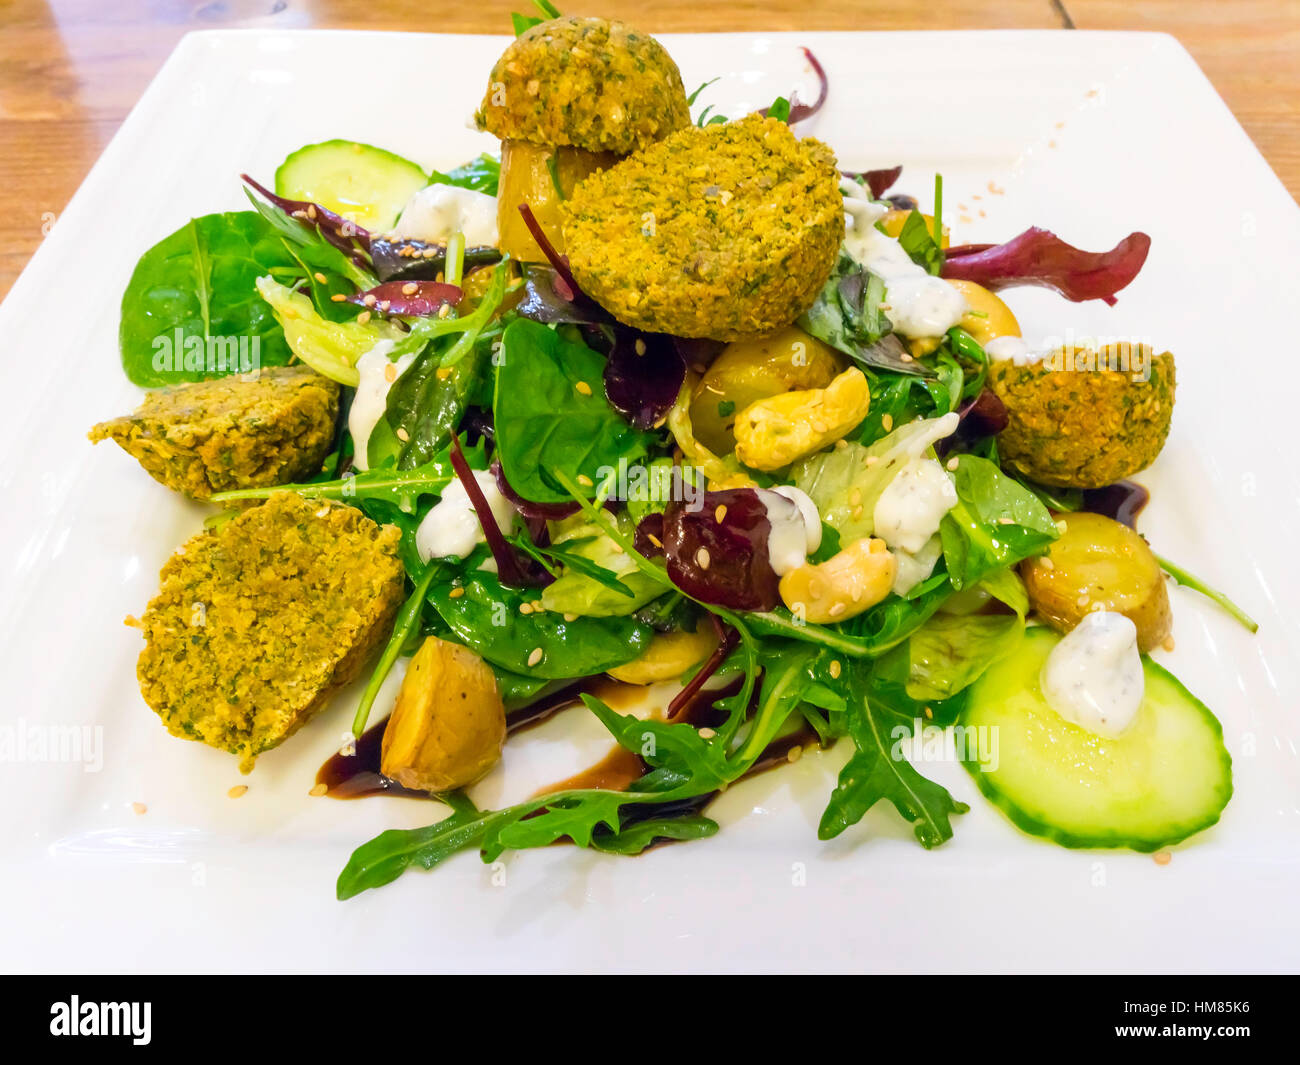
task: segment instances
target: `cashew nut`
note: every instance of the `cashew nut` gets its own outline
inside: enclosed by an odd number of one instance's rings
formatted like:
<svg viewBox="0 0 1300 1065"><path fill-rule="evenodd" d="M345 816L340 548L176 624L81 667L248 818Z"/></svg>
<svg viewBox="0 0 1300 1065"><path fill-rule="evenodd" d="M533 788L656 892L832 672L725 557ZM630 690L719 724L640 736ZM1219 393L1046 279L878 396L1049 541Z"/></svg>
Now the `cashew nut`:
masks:
<svg viewBox="0 0 1300 1065"><path fill-rule="evenodd" d="M778 584L781 598L796 616L810 623L839 622L858 615L884 599L891 592L898 564L881 539L865 538L854 542L823 563L817 564L807 563L787 573Z"/></svg>
<svg viewBox="0 0 1300 1065"><path fill-rule="evenodd" d="M761 470L779 469L840 439L861 422L868 412L870 401L868 381L860 369L852 366L835 377L827 387L789 392L756 401L742 411L735 424L736 455L746 466Z"/></svg>

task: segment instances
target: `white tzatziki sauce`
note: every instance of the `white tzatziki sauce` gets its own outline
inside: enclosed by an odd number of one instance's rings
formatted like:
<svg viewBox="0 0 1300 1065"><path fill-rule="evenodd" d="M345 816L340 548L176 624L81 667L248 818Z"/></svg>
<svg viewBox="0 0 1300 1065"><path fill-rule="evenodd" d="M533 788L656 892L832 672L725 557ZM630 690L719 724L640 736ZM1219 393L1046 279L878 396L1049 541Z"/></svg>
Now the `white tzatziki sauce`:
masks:
<svg viewBox="0 0 1300 1065"><path fill-rule="evenodd" d="M874 534L883 539L889 548L912 554L920 552L937 532L943 518L959 500L952 479L936 459L916 457L912 459L894 476L877 501L873 513Z"/></svg>
<svg viewBox="0 0 1300 1065"><path fill-rule="evenodd" d="M846 219L845 250L866 269L883 280L886 287L886 313L898 333L909 338L930 338L942 336L961 319L968 309L966 300L958 289L914 263L898 241L877 229L876 224L890 208L870 199L868 192L854 180L844 179L841 183Z"/></svg>
<svg viewBox="0 0 1300 1065"><path fill-rule="evenodd" d="M768 555L773 571L780 577L805 564L808 555L820 548L822 536L821 518L816 505L806 493L794 486L783 485L770 489L758 489L757 493L764 505L771 528L768 541Z"/></svg>
<svg viewBox="0 0 1300 1065"><path fill-rule="evenodd" d="M385 412L388 393L393 384L410 365L415 357L413 353L402 356L394 362L389 357L395 345L393 340L381 340L358 359L356 366L360 379L348 416L348 428L354 442L353 466L362 472L369 468L367 458L370 435Z"/></svg>
<svg viewBox="0 0 1300 1065"><path fill-rule="evenodd" d="M458 478L451 481L444 490L438 503L433 506L418 527L416 534L416 549L424 561L449 556L464 558L470 554L476 545L486 539L476 512L462 483ZM514 507L501 492L494 476L488 471L472 471L499 529L508 533L515 516Z"/></svg>
<svg viewBox="0 0 1300 1065"><path fill-rule="evenodd" d="M441 244L457 233L463 233L466 247L495 246L498 240L496 198L474 190L438 183L417 191L407 202L393 231L398 237Z"/></svg>
<svg viewBox="0 0 1300 1065"><path fill-rule="evenodd" d="M1144 697L1144 676L1137 644L1137 631L1133 621L1121 614L1105 611L1095 611L1090 613L1052 649L1041 671L1040 688L1049 706L1065 719L1095 734L1110 738L1118 737L1133 723Z"/></svg>

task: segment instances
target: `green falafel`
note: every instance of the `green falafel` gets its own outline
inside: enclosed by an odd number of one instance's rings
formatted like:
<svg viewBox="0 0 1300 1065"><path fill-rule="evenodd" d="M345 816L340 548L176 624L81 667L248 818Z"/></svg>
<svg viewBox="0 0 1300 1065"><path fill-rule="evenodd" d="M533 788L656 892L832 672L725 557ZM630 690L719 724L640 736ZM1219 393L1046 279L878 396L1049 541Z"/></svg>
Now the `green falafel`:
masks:
<svg viewBox="0 0 1300 1065"><path fill-rule="evenodd" d="M1149 347L1133 345L1110 345L1095 349L1066 347L1027 363L1004 358L990 362L989 385L1006 406L1010 422L997 438L1000 459L1030 479L1049 486L1090 489L1109 485L1132 475L1151 464L1162 449L1169 430L1175 398L1176 377L1174 356L1167 352L1153 357Z"/></svg>
<svg viewBox="0 0 1300 1065"><path fill-rule="evenodd" d="M401 532L396 527L379 525L354 508L284 493L188 540L161 568L159 593L149 604L140 623L147 642L136 667L142 695L173 735L202 742L237 755L242 772L249 772L257 755L281 743L322 708L332 692L355 679L374 650L386 639L403 596L405 571L396 551Z"/></svg>
<svg viewBox="0 0 1300 1065"><path fill-rule="evenodd" d="M500 138L626 155L690 124L689 109L679 70L667 51L652 37L620 23L597 18L567 16L534 25L511 43L494 66L486 95L475 117L477 125Z"/></svg>
<svg viewBox="0 0 1300 1065"><path fill-rule="evenodd" d="M813 138L797 139L785 123L753 114L736 122L685 129L580 183L564 209L564 236L571 267L582 288L623 323L649 331L727 341L760 336L790 324L812 305L833 268L844 233L844 212L834 154Z"/></svg>
<svg viewBox="0 0 1300 1065"><path fill-rule="evenodd" d="M88 435L91 442L112 439L137 460L159 482L194 499L206 499L216 492L291 483L317 473L334 437L339 401L339 385L303 365L263 369L255 378L231 377L169 387L150 393L136 413L95 425Z"/></svg>

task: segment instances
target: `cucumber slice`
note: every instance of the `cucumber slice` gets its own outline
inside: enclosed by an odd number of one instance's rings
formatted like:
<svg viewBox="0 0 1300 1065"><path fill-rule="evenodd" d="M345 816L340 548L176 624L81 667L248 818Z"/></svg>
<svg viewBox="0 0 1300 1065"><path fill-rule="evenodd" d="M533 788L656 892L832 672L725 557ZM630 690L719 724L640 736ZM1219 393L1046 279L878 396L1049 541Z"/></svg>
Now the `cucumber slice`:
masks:
<svg viewBox="0 0 1300 1065"><path fill-rule="evenodd" d="M1145 697L1132 726L1116 740L1098 736L1065 720L1047 705L1039 689L1039 671L1059 636L1046 628L1031 628L1017 651L992 666L972 687L961 724L992 729L997 739L997 765L984 769L974 757L963 759L981 791L1024 831L1072 848L1123 847L1146 853L1180 841L1216 823L1232 794L1231 759L1223 744L1220 722L1173 675L1144 657Z"/></svg>
<svg viewBox="0 0 1300 1065"><path fill-rule="evenodd" d="M340 214L370 231L384 231L392 226L411 195L428 184L427 175L416 164L383 149L354 141L333 140L303 147L287 157L276 172L275 187L277 195L314 202Z"/></svg>

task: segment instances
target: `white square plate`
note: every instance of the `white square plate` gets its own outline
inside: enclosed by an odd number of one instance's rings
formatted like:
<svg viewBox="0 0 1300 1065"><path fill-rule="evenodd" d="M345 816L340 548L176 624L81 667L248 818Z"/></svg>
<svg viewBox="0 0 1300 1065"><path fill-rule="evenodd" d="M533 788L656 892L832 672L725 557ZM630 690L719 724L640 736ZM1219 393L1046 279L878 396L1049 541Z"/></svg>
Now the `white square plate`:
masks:
<svg viewBox="0 0 1300 1065"><path fill-rule="evenodd" d="M344 904L333 900L334 879L353 848L380 830L433 821L437 806L394 798L342 803L308 797L315 770L344 733L355 702L346 693L289 745L262 758L243 799L225 797L239 779L232 757L169 737L138 696L133 669L140 639L121 619L144 609L165 556L199 527L206 508L179 501L115 448L90 448L86 428L137 404L117 362L118 299L140 253L193 215L242 207L241 170L268 180L289 150L335 136L377 143L434 168L456 164L496 143L465 126L504 38L346 33L220 32L187 36L145 94L0 309L7 411L0 423L3 573L0 595L0 665L10 746L0 773L3 806L0 965L9 970L449 970L454 969L1293 970L1300 966L1300 767L1296 747L1300 649L1300 486L1294 461L1293 395L1300 212L1181 46L1165 36L1090 33L764 34L665 37L689 87L723 74L707 97L737 115L808 79L797 45L811 46L831 76L830 104L804 131L830 142L847 168L905 164L900 186L928 204L933 172L942 170L955 242L1000 241L1036 223L1085 248L1104 249L1135 228L1154 238L1147 267L1114 307L1071 304L1036 289L1009 294L1028 337L1138 335L1179 355L1178 407L1166 452L1142 478L1154 492L1141 526L1160 551L1234 594L1263 626L1254 638L1195 594L1174 590L1176 651L1157 655L1219 714L1234 761L1237 792L1220 825L1177 850L1168 866L1131 853L1068 852L1018 834L953 763L921 767L971 804L948 845L927 854L885 807L831 844L818 843L814 828L844 752L817 755L732 789L712 810L724 827L716 838L623 860L561 847L509 856L494 870L469 854ZM484 799L546 783L608 747L594 722L574 712L512 744ZM99 764L20 759L11 742L33 726L88 727L103 740Z"/></svg>

